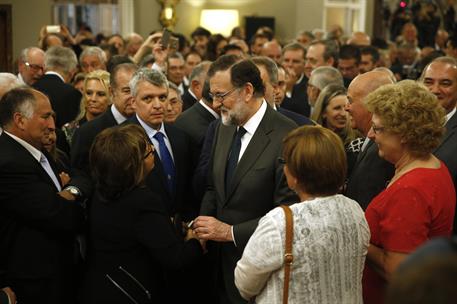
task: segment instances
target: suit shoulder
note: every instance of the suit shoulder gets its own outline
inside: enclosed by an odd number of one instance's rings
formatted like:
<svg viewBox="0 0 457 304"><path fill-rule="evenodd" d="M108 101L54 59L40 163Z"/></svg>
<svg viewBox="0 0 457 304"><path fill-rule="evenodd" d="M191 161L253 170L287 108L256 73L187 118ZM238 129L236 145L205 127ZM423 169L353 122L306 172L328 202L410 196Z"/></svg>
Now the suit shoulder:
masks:
<svg viewBox="0 0 457 304"><path fill-rule="evenodd" d="M274 127L280 129L291 130L297 127L297 125L294 121L282 114L274 110L273 109L270 113L271 117L271 121L274 122Z"/></svg>

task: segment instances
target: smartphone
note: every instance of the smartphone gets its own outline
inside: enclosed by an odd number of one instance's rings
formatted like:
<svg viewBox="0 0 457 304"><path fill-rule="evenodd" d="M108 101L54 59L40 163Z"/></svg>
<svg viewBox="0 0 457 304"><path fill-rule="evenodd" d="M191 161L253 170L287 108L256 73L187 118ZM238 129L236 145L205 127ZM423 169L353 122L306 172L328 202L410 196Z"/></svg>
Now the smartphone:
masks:
<svg viewBox="0 0 457 304"><path fill-rule="evenodd" d="M163 31L161 40L162 48L165 49L167 48L170 42L171 35L171 31L167 30L169 29L164 29Z"/></svg>
<svg viewBox="0 0 457 304"><path fill-rule="evenodd" d="M49 25L45 27L47 28L46 29L47 33L59 33L61 30L60 25Z"/></svg>
<svg viewBox="0 0 457 304"><path fill-rule="evenodd" d="M169 41L169 48L173 50L178 50L179 46L179 42L178 38L175 37L171 37Z"/></svg>

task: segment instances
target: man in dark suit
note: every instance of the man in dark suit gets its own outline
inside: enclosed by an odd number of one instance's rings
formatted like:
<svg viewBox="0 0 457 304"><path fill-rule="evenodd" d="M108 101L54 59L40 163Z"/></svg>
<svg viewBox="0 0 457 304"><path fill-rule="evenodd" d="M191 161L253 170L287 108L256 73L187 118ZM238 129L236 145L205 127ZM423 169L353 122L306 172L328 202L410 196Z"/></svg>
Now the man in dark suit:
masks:
<svg viewBox="0 0 457 304"><path fill-rule="evenodd" d="M59 129L66 123L73 121L78 115L82 96L80 92L72 86L67 83L70 81L76 69L77 63L77 59L75 53L69 48L57 46L48 49L45 54L45 75L34 84L33 87L47 95L49 98L53 109L56 114L56 125Z"/></svg>
<svg viewBox="0 0 457 304"><path fill-rule="evenodd" d="M440 145L433 153L446 164L453 179L455 187L457 184L457 117L456 113L457 95L457 59L450 57L439 57L434 60L425 68L421 77L422 82L430 91L436 95L441 105L445 110L447 114L446 119L446 132ZM454 217L454 234L457 234L457 219Z"/></svg>
<svg viewBox="0 0 457 304"><path fill-rule="evenodd" d="M155 148L156 157L154 170L146 177L146 184L157 194L161 197L170 216L175 216L178 212L187 220L193 217L197 212L191 191L190 179L194 166L196 157L192 149L190 139L186 134L176 127L163 123L165 110L168 100L168 81L160 71L143 68L135 73L130 83L131 90L134 98L133 105L136 114L126 122L140 124L144 129Z"/></svg>
<svg viewBox="0 0 457 304"><path fill-rule="evenodd" d="M80 204L74 201L76 197L66 190L61 191L62 185L53 158L42 149L51 129L55 128L52 109L49 100L44 94L29 88L16 88L5 94L0 102L0 124L4 130L0 138L0 212L0 272L4 272L5 285L10 286L16 295L19 303L73 303L75 298L74 246L76 232L80 230L83 223L83 210Z"/></svg>
<svg viewBox="0 0 457 304"><path fill-rule="evenodd" d="M195 66L192 71L189 77L189 88L182 94L183 106L183 111L188 109L201 100L202 96L203 87L205 82L206 76L209 66L212 63L208 61L204 61Z"/></svg>
<svg viewBox="0 0 457 304"><path fill-rule="evenodd" d="M71 155L72 168L82 169L89 174L89 150L97 134L107 128L121 124L134 114L134 110L132 106L133 101L133 97L130 90L129 83L137 69L136 65L129 63L124 63L116 66L110 75L110 89L112 96L113 105L104 113L99 117L86 123L75 131L72 142Z"/></svg>
<svg viewBox="0 0 457 304"><path fill-rule="evenodd" d="M287 45L283 48L282 55L282 63L289 75L289 81L287 84L287 92L285 97L281 104L281 107L300 114L309 117L310 113L310 107L308 103L307 88L308 77L305 74L305 61L306 49L299 43L295 42Z"/></svg>
<svg viewBox="0 0 457 304"><path fill-rule="evenodd" d="M280 107L276 107L275 102L275 91L279 89L278 86L278 69L275 62L271 59L267 57L261 56L251 58L256 65L260 72L263 83L265 87L265 93L264 97L267 102L272 108L276 110L280 113L292 120L299 126L306 125L314 125L314 123L308 118L302 115L288 110Z"/></svg>
<svg viewBox="0 0 457 304"><path fill-rule="evenodd" d="M364 100L367 95L383 85L392 83L390 75L384 72L376 71L371 71L356 77L351 83L348 90L348 103L345 109L350 113L352 128L358 130L366 137L363 145L347 183L345 191L345 195L353 199L359 203L364 210L375 196L385 189L389 181L392 177L395 169L393 165L380 157L378 154L378 148L376 144L367 137L367 135L371 127L371 119L372 115L365 107Z"/></svg>
<svg viewBox="0 0 457 304"><path fill-rule="evenodd" d="M169 81L174 83L179 89L182 96L187 90L189 88L184 84L185 68L185 62L183 56L179 53L176 52L171 54L167 58L167 77Z"/></svg>
<svg viewBox="0 0 457 304"><path fill-rule="evenodd" d="M234 284L234 268L249 238L254 231L260 218L280 203L291 203L297 199L285 183L283 168L278 159L281 154L282 139L288 132L296 127L295 123L271 109L263 99L264 88L259 71L253 62L248 60L227 64L225 56L221 56L212 64L208 73L213 101L221 110L222 123L217 126L210 169L211 183L202 201L201 214L194 222L193 229L200 238L217 242L213 252L216 256L217 281L220 303L247 303L241 297Z"/></svg>

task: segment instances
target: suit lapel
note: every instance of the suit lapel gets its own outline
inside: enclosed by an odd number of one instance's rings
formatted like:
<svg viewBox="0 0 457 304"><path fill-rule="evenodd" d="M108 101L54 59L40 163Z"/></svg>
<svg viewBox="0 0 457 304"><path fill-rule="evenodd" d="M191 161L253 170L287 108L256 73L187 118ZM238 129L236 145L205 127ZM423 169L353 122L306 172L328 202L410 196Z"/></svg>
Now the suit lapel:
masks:
<svg viewBox="0 0 457 304"><path fill-rule="evenodd" d="M236 168L233 178L226 197L226 203L234 192L240 183L242 179L246 174L254 165L270 142L268 134L272 129L268 123L271 119L270 117L272 109L268 108L258 127L251 139Z"/></svg>
<svg viewBox="0 0 457 304"><path fill-rule="evenodd" d="M226 126L221 123L219 125L219 132L217 132L217 138L215 151L213 155L214 159L213 161L214 167L213 171L216 174L213 174L214 180L214 184L216 188L221 195L222 199L226 197L225 188L225 173L228 157L233 139L236 131L236 126Z"/></svg>
<svg viewBox="0 0 457 304"><path fill-rule="evenodd" d="M441 146L443 146L447 140L451 138L454 133L456 132L457 124L457 113L454 113L454 114L451 118L446 124L445 127L446 127L446 131L443 139L440 145L436 150L439 150Z"/></svg>
<svg viewBox="0 0 457 304"><path fill-rule="evenodd" d="M365 157L367 155L368 151L373 144L374 142L373 140L369 140L368 144L367 145L363 151L359 152L355 166L356 167L359 163L363 162L362 161Z"/></svg>

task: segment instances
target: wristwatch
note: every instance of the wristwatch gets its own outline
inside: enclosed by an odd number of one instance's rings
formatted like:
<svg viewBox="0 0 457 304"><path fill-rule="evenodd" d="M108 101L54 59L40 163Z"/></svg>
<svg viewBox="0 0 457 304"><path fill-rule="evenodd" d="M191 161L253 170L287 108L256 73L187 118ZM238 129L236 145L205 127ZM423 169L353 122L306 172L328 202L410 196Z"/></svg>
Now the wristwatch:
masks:
<svg viewBox="0 0 457 304"><path fill-rule="evenodd" d="M82 196L81 192L77 187L73 186L68 186L64 188L64 190L68 190L71 194L77 197L81 197Z"/></svg>

